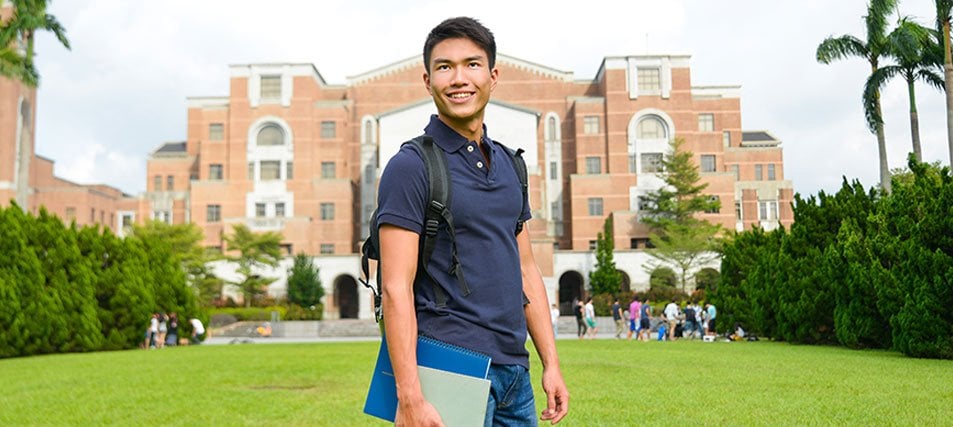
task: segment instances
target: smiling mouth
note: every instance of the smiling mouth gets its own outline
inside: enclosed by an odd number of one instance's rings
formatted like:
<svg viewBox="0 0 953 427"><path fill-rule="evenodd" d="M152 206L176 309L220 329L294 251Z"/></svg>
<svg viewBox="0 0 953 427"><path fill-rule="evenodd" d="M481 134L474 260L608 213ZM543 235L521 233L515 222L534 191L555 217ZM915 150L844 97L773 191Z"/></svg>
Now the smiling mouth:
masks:
<svg viewBox="0 0 953 427"><path fill-rule="evenodd" d="M459 101L466 100L472 97L474 95L471 93L454 93L447 96L452 100Z"/></svg>

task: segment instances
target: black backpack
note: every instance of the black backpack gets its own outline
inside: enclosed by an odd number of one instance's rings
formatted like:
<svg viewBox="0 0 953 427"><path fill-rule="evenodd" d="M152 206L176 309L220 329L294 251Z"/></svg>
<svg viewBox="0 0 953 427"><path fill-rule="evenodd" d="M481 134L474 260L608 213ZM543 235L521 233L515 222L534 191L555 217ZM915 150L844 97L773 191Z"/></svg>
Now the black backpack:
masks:
<svg viewBox="0 0 953 427"><path fill-rule="evenodd" d="M433 278L426 268L436 245L438 229L441 223L445 224L451 242L451 262L449 273L456 278L464 296L469 295L470 290L464 277L456 247L454 223L450 208L451 198L451 186L446 156L429 135L421 135L401 145L412 144L423 159L429 182L429 201L425 210L424 232L420 237L417 274L427 274L433 287L436 299L437 307L446 307L447 294ZM363 285L371 290L374 295L375 318L379 323L382 319L381 298L381 275L378 212L376 208L370 220L368 237L363 244L361 250L361 261L363 276L360 281ZM519 180L524 203L527 199L528 189L528 175L522 148L514 151L498 143L504 149L510 158ZM369 260L378 260L376 288L369 283ZM522 231L523 223L518 221L515 232L517 234ZM523 294L524 303L528 302Z"/></svg>

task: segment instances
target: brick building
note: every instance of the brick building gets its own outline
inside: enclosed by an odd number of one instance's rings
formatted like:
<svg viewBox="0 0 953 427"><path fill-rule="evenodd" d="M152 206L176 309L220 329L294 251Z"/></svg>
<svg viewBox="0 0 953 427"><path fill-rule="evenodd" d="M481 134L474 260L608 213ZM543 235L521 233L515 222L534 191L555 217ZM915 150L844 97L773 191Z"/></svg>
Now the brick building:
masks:
<svg viewBox="0 0 953 427"><path fill-rule="evenodd" d="M138 201L129 198L116 188L106 185L83 185L54 176L54 160L36 154L35 147L37 93L35 89L8 78L0 77L0 206L8 206L12 201L28 212L37 214L41 206L69 222L74 221L79 225L101 224L114 229L118 228L117 210L134 209ZM6 21L12 14L12 7L5 2L0 8L0 21Z"/></svg>
<svg viewBox="0 0 953 427"><path fill-rule="evenodd" d="M682 137L699 165L709 194L721 201L722 209L701 216L728 229L772 228L792 223L792 183L785 179L780 141L769 132L742 130L739 86L692 86L688 55L606 57L594 79L576 80L574 74L500 54L500 82L487 109L488 135L512 147L524 148L530 174L531 204L534 209L530 230L536 253L553 295L578 295L584 287L584 275L572 257L587 256L607 215L615 216L615 244L624 259L627 249L639 254L648 244L648 229L638 221L640 197L662 185L655 172L671 137ZM287 252L353 257L367 231L367 221L375 206L377 178L401 142L418 135L435 109L422 83L422 62L417 56L348 78L347 84L329 84L312 64L255 64L230 66L230 93L222 97L189 97L187 140L162 144L148 159L147 189L141 211L127 215L198 223L206 232L206 246L221 248L229 224L242 223L257 231L282 231ZM647 274L635 265L624 270L626 281L637 287L647 287ZM343 292L334 285L332 300Z"/></svg>

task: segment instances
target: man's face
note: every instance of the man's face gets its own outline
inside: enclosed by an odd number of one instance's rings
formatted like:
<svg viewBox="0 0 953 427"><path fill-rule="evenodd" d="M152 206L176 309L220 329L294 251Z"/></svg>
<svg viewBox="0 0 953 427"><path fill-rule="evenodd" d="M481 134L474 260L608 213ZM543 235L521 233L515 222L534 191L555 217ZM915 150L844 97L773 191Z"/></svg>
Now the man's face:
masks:
<svg viewBox="0 0 953 427"><path fill-rule="evenodd" d="M429 92L433 98L440 118L453 127L469 128L475 125L482 125L483 113L497 82L498 70L489 68L489 59L485 51L469 39L463 38L454 38L445 40L435 45L431 53L431 58L429 66L430 72L424 74L423 78Z"/></svg>

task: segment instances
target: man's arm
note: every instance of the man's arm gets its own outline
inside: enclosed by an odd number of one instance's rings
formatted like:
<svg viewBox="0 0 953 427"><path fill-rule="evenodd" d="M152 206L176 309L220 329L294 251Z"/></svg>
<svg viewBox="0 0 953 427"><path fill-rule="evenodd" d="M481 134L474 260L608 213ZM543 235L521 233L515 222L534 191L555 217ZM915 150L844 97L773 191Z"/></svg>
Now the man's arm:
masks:
<svg viewBox="0 0 953 427"><path fill-rule="evenodd" d="M543 365L543 373L542 384L547 397L546 409L542 411L541 419L549 421L554 424L560 421L568 412L569 395L561 373L551 324L548 320L548 310L549 304L541 274L535 260L529 238L528 227L524 227L517 236L522 274L523 291L530 302L524 308L529 332L532 338L534 345Z"/></svg>
<svg viewBox="0 0 953 427"><path fill-rule="evenodd" d="M394 373L397 391L398 405L395 424L413 426L443 426L437 411L423 398L418 377L416 354L417 332L413 284L417 266L419 235L412 231L384 223L380 228L381 264L382 303L386 340Z"/></svg>

